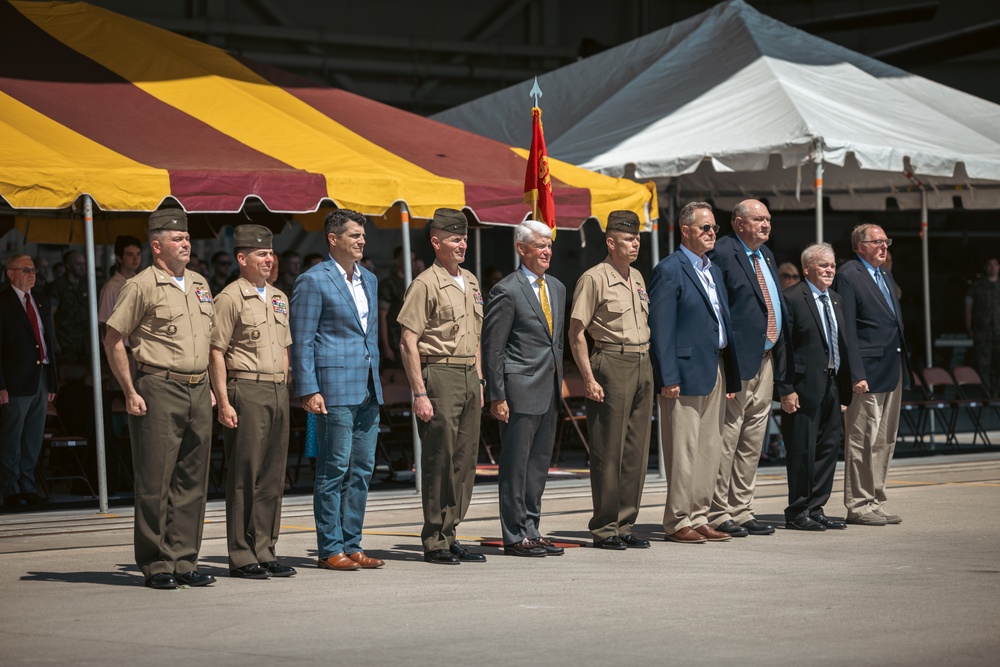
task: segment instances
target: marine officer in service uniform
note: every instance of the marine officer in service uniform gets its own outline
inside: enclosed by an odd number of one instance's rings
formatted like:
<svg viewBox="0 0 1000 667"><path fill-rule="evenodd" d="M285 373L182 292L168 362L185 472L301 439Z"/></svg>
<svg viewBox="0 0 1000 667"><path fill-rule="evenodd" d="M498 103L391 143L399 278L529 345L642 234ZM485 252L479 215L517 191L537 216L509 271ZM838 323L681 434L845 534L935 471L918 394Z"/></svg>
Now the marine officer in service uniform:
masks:
<svg viewBox="0 0 1000 667"><path fill-rule="evenodd" d="M212 426L212 401L207 372L214 314L213 301L208 282L201 274L185 269L192 252L187 217L181 209L162 209L151 214L147 227L154 263L125 284L108 322L104 344L112 371L124 391L134 463L135 512L134 526L135 558L149 588L160 589L214 584L214 577L197 572L203 530ZM137 366L135 381L131 376L123 339L129 338Z"/></svg>
<svg viewBox="0 0 1000 667"><path fill-rule="evenodd" d="M415 278L407 290L397 322L402 326L400 353L413 395L413 408L423 445L421 455L421 475L424 522L421 537L427 562L439 564L486 561L485 555L471 552L457 541L456 532L469 507L474 483L483 403L483 385L480 352L484 302L476 276L459 266L465 260L468 224L464 213L451 209L437 209L430 225L430 239L437 258L432 266Z"/></svg>
<svg viewBox="0 0 1000 667"><path fill-rule="evenodd" d="M231 576L252 579L294 576L294 568L280 564L275 556L275 545L278 538L289 434L289 402L287 384L290 342L288 296L267 282L274 260L271 231L260 225L241 225L234 229L234 252L241 278L227 285L215 299L215 327L212 335L210 357L210 376L217 400L218 420L225 428L223 435L227 465L226 498L227 540Z"/></svg>
<svg viewBox="0 0 1000 667"><path fill-rule="evenodd" d="M648 297L642 275L631 266L638 256L640 244L638 216L633 211L619 210L609 214L606 231L607 259L584 273L576 283L569 331L570 347L585 384L586 411L590 448L590 463L594 513L589 526L596 547L611 550L650 547L649 541L631 533L637 519L648 462L653 392L652 368L649 356ZM585 330L594 339L594 352L588 357Z"/></svg>

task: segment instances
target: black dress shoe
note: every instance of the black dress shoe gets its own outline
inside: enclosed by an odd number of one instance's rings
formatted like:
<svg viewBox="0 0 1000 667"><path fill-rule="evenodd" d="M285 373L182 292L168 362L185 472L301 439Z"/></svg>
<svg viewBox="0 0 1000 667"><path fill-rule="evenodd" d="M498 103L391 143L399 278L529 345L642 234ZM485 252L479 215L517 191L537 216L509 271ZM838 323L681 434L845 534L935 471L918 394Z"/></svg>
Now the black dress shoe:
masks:
<svg viewBox="0 0 1000 667"><path fill-rule="evenodd" d="M455 565L461 562L458 557L450 552L449 550L440 549L424 553L424 558L425 562L436 564L442 564Z"/></svg>
<svg viewBox="0 0 1000 667"><path fill-rule="evenodd" d="M819 514L817 515L813 515L809 518L828 529L846 529L846 522L829 518L823 514Z"/></svg>
<svg viewBox="0 0 1000 667"><path fill-rule="evenodd" d="M253 563L237 568L230 569L230 576L235 578L258 579L267 579L271 576L270 572L258 563Z"/></svg>
<svg viewBox="0 0 1000 667"><path fill-rule="evenodd" d="M546 538L542 537L532 539L535 544L544 548L547 556L560 556L564 554L564 548L556 545Z"/></svg>
<svg viewBox="0 0 1000 667"><path fill-rule="evenodd" d="M595 539L593 544L595 548L610 550L626 550L627 548L626 544L616 535L597 540Z"/></svg>
<svg viewBox="0 0 1000 667"><path fill-rule="evenodd" d="M639 548L641 549L650 548L651 544L649 540L637 537L633 533L620 538L623 544L628 548Z"/></svg>
<svg viewBox="0 0 1000 667"><path fill-rule="evenodd" d="M216 583L215 576L200 573L196 571L192 571L184 574L175 574L174 576L178 584L193 587L207 586Z"/></svg>
<svg viewBox="0 0 1000 667"><path fill-rule="evenodd" d="M818 522L808 517L800 516L786 522L786 529L805 531L812 531L817 532L826 530L825 526Z"/></svg>
<svg viewBox="0 0 1000 667"><path fill-rule="evenodd" d="M145 579L145 586L153 589L166 590L175 589L179 586L178 582L172 574L166 573L157 573Z"/></svg>
<svg viewBox="0 0 1000 667"><path fill-rule="evenodd" d="M741 527L747 530L750 535L769 535L775 533L775 528L769 524L765 524L755 519L752 519L740 525Z"/></svg>
<svg viewBox="0 0 1000 667"><path fill-rule="evenodd" d="M28 505L35 506L41 506L47 504L48 500L46 498L35 492L21 494L23 499Z"/></svg>
<svg viewBox="0 0 1000 667"><path fill-rule="evenodd" d="M715 528L718 531L727 533L733 537L745 537L749 535L749 531L732 520L727 520Z"/></svg>
<svg viewBox="0 0 1000 667"><path fill-rule="evenodd" d="M280 564L277 560L260 563L260 566L269 572L272 577L291 577L298 573L294 568Z"/></svg>
<svg viewBox="0 0 1000 667"><path fill-rule="evenodd" d="M526 538L520 542L504 545L503 549L506 556L507 555L526 557L544 557L548 554L545 547L528 538Z"/></svg>
<svg viewBox="0 0 1000 667"><path fill-rule="evenodd" d="M3 503L5 508L16 508L21 506L22 500L21 496L18 494L11 494L13 495L4 496L4 501Z"/></svg>
<svg viewBox="0 0 1000 667"><path fill-rule="evenodd" d="M482 554L469 551L465 546L456 541L449 549L450 553L456 557L462 562L486 562L486 556Z"/></svg>

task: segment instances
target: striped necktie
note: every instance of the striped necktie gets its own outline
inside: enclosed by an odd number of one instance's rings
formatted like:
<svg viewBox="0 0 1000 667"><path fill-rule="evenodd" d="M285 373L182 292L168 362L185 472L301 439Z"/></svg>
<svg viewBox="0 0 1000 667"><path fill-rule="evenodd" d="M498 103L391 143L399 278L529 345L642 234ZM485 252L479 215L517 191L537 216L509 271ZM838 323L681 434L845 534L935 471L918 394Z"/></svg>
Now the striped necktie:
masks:
<svg viewBox="0 0 1000 667"><path fill-rule="evenodd" d="M753 252L751 256L757 280L761 289L767 310L767 326L766 335L768 340L772 343L776 342L778 334L776 324L776 318L772 302L769 291L758 260L758 252Z"/></svg>

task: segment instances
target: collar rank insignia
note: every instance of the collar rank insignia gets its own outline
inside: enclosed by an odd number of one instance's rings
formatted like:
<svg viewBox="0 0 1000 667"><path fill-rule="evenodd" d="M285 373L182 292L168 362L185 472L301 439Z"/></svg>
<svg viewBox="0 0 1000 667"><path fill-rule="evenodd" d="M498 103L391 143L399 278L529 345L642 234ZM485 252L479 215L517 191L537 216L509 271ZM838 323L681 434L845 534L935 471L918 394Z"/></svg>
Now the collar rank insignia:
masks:
<svg viewBox="0 0 1000 667"><path fill-rule="evenodd" d="M288 307L286 303L282 301L277 297L272 297L272 306L275 313L286 315L288 314Z"/></svg>

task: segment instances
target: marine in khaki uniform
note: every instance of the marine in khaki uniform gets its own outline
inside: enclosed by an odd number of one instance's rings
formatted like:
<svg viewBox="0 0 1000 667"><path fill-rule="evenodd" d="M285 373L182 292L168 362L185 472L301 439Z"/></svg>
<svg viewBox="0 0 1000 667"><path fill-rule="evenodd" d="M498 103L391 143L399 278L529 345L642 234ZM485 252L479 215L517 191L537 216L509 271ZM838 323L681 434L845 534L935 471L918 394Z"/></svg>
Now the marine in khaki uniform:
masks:
<svg viewBox="0 0 1000 667"><path fill-rule="evenodd" d="M471 552L456 540L456 529L468 510L473 488L483 402L480 355L480 339L483 316L483 300L478 281L472 273L460 268L467 249L467 220L462 212L450 209L437 209L430 225L432 245L437 256L433 265L414 279L406 292L398 320L402 328L400 353L413 395L413 408L423 445L421 457L424 524L421 534L426 562L441 564L486 561L485 555Z"/></svg>
<svg viewBox="0 0 1000 667"><path fill-rule="evenodd" d="M234 229L234 251L241 277L227 286L215 299L215 326L211 339L210 374L218 405L218 420L225 428L223 435L227 469L226 495L227 540L231 576L252 579L293 576L297 571L277 562L274 545L278 539L289 433L289 402L287 381L290 341L288 299L284 293L266 282L274 262L271 231L259 225L241 225Z"/></svg>
<svg viewBox="0 0 1000 667"><path fill-rule="evenodd" d="M589 525L596 547L613 550L650 547L650 542L631 533L638 514L648 461L652 406L654 397L652 369L649 356L648 297L641 274L630 266L637 258L640 245L638 216L633 211L613 211L608 218L606 240L609 255L603 262L585 272L576 283L569 333L571 351L585 382L586 412L590 444L590 461L594 514ZM594 352L588 356L585 330L594 341Z"/></svg>
<svg viewBox="0 0 1000 667"><path fill-rule="evenodd" d="M204 520L212 425L212 399L207 374L214 310L207 279L187 269L191 247L186 214L181 209L164 209L151 214L147 225L154 264L125 284L108 322L104 344L112 371L124 391L133 453L135 496L134 545L136 560L149 588L164 589L212 584L215 577L197 572ZM129 338L137 367L135 379L131 377L123 339Z"/></svg>

